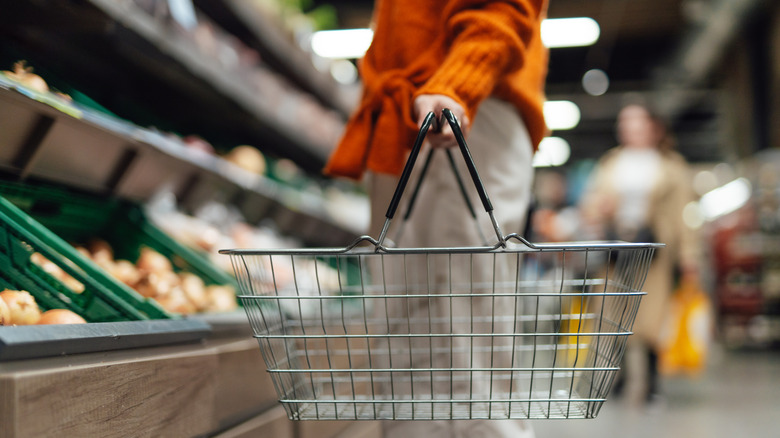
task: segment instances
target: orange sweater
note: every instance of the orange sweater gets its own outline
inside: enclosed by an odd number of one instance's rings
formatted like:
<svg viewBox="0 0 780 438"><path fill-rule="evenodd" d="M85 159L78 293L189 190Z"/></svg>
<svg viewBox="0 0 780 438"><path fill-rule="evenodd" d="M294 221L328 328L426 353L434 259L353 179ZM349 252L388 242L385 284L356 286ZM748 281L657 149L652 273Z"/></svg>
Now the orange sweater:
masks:
<svg viewBox="0 0 780 438"><path fill-rule="evenodd" d="M366 169L379 173L400 174L418 129L414 120L412 106L413 98L421 94L445 94L463 105L470 120L474 120L479 104L487 97L494 96L515 105L525 121L534 145L538 145L546 130L542 112L544 82L547 70L547 53L541 42L540 25L546 10L546 0L426 0L379 0L375 12L375 28L374 39L360 66L364 89L360 106L347 124L345 133L325 168L325 174L360 178Z"/></svg>

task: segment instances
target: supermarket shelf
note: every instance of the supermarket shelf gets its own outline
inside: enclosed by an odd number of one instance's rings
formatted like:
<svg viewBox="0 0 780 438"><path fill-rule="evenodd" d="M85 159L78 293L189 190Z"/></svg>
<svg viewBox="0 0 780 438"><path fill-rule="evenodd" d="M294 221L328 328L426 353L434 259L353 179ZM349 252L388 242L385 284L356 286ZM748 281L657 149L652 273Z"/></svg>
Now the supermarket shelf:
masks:
<svg viewBox="0 0 780 438"><path fill-rule="evenodd" d="M262 65L250 71L232 71L202 53L183 29L150 16L131 1L89 0L85 2L24 2L12 4L0 22L4 27L0 37L14 42L17 51L42 71L48 71L100 102L122 117L144 126L155 125L165 130L200 135L220 147L231 147L240 144L253 144L265 152L289 158L308 171L318 173L337 140L344 123L343 116L318 104L309 94L296 89ZM260 87L253 80L258 75L266 77L266 87Z"/></svg>
<svg viewBox="0 0 780 438"><path fill-rule="evenodd" d="M255 115L257 119L279 130L281 134L304 153L323 164L334 144L306 136L297 121L291 117L284 117L266 105L252 93L248 93L247 85L224 73L217 65L196 53L191 46L177 39L129 2L118 2L111 0L89 0L112 18L140 35L187 68L195 75L205 80L221 92Z"/></svg>
<svg viewBox="0 0 780 438"><path fill-rule="evenodd" d="M226 0L222 1L202 0L194 0L195 5L223 27L244 40L251 46L261 52L265 61L295 81L296 85L300 86L318 97L322 104L332 107L346 116L352 112L356 103L357 94L355 89L338 83L326 72L318 70L312 62L311 56L294 43L279 23L261 10L257 4L243 0Z"/></svg>
<svg viewBox="0 0 780 438"><path fill-rule="evenodd" d="M95 192L114 195L142 202L146 201L164 188L176 194L182 208L191 212L211 200L235 205L252 224L270 218L276 223L281 232L298 237L306 244L316 246L343 246L359 233L348 225L338 224L327 214L325 199L280 184L268 179L245 171L215 156L191 150L161 134L85 109L69 105L52 96L13 86L0 78L0 171L17 179L31 178L45 180Z"/></svg>
<svg viewBox="0 0 780 438"><path fill-rule="evenodd" d="M72 354L107 351L182 343L190 343L202 340L212 332L208 323L197 319L137 321L64 325L28 326L14 326L0 327L0 362L14 360L58 356Z"/></svg>

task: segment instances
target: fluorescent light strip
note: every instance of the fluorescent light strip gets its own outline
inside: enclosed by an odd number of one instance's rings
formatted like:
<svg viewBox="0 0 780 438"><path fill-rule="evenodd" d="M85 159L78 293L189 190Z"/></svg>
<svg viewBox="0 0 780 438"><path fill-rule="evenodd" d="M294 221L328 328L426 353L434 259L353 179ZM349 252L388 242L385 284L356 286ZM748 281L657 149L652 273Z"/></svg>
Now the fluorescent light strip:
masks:
<svg viewBox="0 0 780 438"><path fill-rule="evenodd" d="M570 101L549 101L544 103L543 111L547 127L551 130L565 130L572 129L577 126L580 121L581 115L579 107L574 103Z"/></svg>
<svg viewBox="0 0 780 438"><path fill-rule="evenodd" d="M363 56L369 47L373 38L373 30L365 28L352 29L320 31L314 33L311 38L311 46L314 53L322 58L343 59L357 59ZM575 18L547 19L542 21L541 31L543 44L549 48L576 47L592 45L597 41L600 35L600 28L597 22L591 18L585 17Z"/></svg>
<svg viewBox="0 0 780 438"><path fill-rule="evenodd" d="M735 211L742 207L749 201L751 194L751 186L749 181L745 178L739 178L730 182L703 195L699 203L702 214L707 220L712 220L716 218Z"/></svg>
<svg viewBox="0 0 780 438"><path fill-rule="evenodd" d="M361 58L365 53L370 45L373 38L373 31L370 29L347 29L345 30L339 30L319 31L314 33L311 38L311 45L313 52L317 55L325 58L340 59L354 59Z"/></svg>
<svg viewBox="0 0 780 438"><path fill-rule="evenodd" d="M548 48L579 47L593 45L598 39L600 35L600 28L598 24L594 19L587 17L578 17L574 18L547 19L542 22L541 30L542 42Z"/></svg>

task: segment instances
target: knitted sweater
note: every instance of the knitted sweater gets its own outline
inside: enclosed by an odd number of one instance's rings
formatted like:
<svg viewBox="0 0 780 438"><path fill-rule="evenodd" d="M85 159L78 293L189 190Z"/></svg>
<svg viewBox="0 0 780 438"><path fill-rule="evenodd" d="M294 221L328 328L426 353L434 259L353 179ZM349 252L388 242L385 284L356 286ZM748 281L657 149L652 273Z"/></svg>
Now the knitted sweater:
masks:
<svg viewBox="0 0 780 438"><path fill-rule="evenodd" d="M379 173L400 174L418 129L413 114L412 101L419 94L442 94L450 97L463 106L469 119L473 121L479 105L486 97L493 96L514 104L524 119L534 145L538 145L547 130L542 112L544 82L547 70L547 52L541 43L540 30L541 22L546 12L546 0L426 0L378 0L375 11L374 40L359 66L364 88L360 106L347 123L345 133L325 168L325 174L360 178L366 169Z"/></svg>

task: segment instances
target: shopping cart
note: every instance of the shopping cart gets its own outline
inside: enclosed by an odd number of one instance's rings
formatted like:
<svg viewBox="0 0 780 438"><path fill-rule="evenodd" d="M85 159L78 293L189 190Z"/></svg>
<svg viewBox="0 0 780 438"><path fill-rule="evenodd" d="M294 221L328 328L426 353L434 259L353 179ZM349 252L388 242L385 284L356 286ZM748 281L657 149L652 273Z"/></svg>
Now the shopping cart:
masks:
<svg viewBox="0 0 780 438"><path fill-rule="evenodd" d="M407 420L468 419L595 418L604 402L619 366L643 294L642 287L656 244L622 243L532 244L516 234L503 236L454 115L446 109L443 116L453 129L470 174L496 234L497 244L477 247L395 248L384 242L428 130L438 123L432 112L426 117L389 207L379 239L363 236L346 248L259 250L228 250L242 293L241 298L280 400L292 420L333 420L384 419ZM408 214L414 203L416 188L406 210ZM418 178L417 189L424 179L424 170Z"/></svg>

